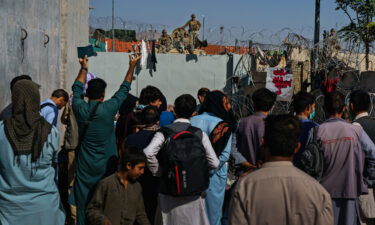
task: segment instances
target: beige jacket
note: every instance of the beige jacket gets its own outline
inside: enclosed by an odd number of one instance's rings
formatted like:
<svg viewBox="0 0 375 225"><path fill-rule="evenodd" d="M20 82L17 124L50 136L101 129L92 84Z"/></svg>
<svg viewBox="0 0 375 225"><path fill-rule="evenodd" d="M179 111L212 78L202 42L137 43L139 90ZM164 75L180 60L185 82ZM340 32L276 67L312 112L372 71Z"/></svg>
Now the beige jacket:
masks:
<svg viewBox="0 0 375 225"><path fill-rule="evenodd" d="M254 172L239 180L232 197L230 208L230 225L264 225L268 224L287 225L329 225L333 224L333 214L331 198L328 192L315 180L300 170L293 166L291 162L287 161L282 161L278 162L273 162L265 163L262 168Z"/></svg>

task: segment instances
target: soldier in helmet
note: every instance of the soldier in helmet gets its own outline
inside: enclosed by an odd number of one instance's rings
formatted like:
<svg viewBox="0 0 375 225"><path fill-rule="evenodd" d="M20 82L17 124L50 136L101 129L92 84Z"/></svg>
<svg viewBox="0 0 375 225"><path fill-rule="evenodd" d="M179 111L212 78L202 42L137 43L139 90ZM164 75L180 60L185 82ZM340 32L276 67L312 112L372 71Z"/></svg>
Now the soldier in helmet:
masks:
<svg viewBox="0 0 375 225"><path fill-rule="evenodd" d="M159 53L166 53L170 51L172 47L172 39L167 33L165 29L163 29L161 37L160 36L158 43L159 41Z"/></svg>
<svg viewBox="0 0 375 225"><path fill-rule="evenodd" d="M180 28L184 28L188 26L189 28L188 33L189 31L190 43L190 49L191 51L194 50L195 46L196 40L198 37L199 31L201 27L201 25L200 23L196 18L195 14L192 14L191 17L191 19L183 26Z"/></svg>

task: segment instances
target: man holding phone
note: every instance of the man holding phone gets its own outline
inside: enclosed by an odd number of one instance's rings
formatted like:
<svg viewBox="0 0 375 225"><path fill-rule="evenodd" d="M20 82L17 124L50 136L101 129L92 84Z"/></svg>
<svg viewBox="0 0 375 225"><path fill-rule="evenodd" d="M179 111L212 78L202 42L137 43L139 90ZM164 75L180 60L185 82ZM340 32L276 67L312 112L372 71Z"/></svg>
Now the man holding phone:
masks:
<svg viewBox="0 0 375 225"><path fill-rule="evenodd" d="M113 127L113 122L121 104L127 97L130 90L132 80L135 67L141 57L140 55L133 56L129 56L129 67L124 80L119 89L109 100L104 101L106 82L99 78L93 79L88 82L88 87L86 91L86 95L90 101L85 102L82 98L88 67L88 58L86 54L84 57L79 59L81 66L79 73L72 87L73 91L73 102L72 100L73 111L76 117L79 128L80 138L80 142L76 152L76 176L72 192L69 197L69 203L77 207L77 225L85 225L85 211L87 203L93 190L98 182L104 177L111 174L116 171L117 159L118 157L116 145L115 134Z"/></svg>

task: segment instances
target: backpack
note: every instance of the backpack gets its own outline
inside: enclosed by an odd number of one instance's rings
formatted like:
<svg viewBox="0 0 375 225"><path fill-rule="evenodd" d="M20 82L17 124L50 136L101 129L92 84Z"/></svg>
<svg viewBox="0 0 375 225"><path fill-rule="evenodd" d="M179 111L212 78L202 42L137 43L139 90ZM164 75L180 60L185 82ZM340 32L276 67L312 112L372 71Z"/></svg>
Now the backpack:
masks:
<svg viewBox="0 0 375 225"><path fill-rule="evenodd" d="M202 143L202 131L198 128L190 126L185 130L176 132L167 127L163 127L160 131L164 134L166 140L163 147L158 155L159 161L162 166L162 173L160 193L177 197L199 195L209 187L209 168L204 147Z"/></svg>
<svg viewBox="0 0 375 225"><path fill-rule="evenodd" d="M79 143L79 130L77 122L75 116L71 107L68 103L64 109L62 114L61 119L62 124L66 125L66 129L65 132L63 145L65 150L70 151L74 151L77 147Z"/></svg>
<svg viewBox="0 0 375 225"><path fill-rule="evenodd" d="M301 155L300 164L299 166L301 170L302 170L319 181L322 177L324 169L324 154L321 140L318 140L317 137L318 127L314 127L313 130L313 135L312 139L306 146L304 150Z"/></svg>
<svg viewBox="0 0 375 225"><path fill-rule="evenodd" d="M211 132L209 136L212 146L215 152L217 157L219 157L224 150L228 142L231 135L232 128L230 124L226 122L222 121L220 122L219 122Z"/></svg>

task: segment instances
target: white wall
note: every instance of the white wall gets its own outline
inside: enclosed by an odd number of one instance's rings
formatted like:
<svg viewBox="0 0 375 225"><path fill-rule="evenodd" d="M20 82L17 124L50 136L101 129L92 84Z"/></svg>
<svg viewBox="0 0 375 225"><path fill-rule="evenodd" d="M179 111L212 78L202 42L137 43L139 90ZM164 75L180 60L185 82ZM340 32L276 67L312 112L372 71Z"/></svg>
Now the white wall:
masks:
<svg viewBox="0 0 375 225"><path fill-rule="evenodd" d="M158 87L166 97L169 104L173 104L175 98L182 94L192 94L195 98L199 88L204 87L211 89L222 89L225 87L227 78L227 66L228 56L224 55L208 56L198 56L190 60L189 55L175 54L157 54L157 60L156 71L150 75L149 69L142 69L137 77L137 80L133 81L131 94L138 96L142 88L148 85L152 85ZM89 58L89 71L95 74L106 81L108 85L106 93L107 98L113 95L123 80L128 67L128 53L109 52L111 53L98 53L98 56Z"/></svg>

